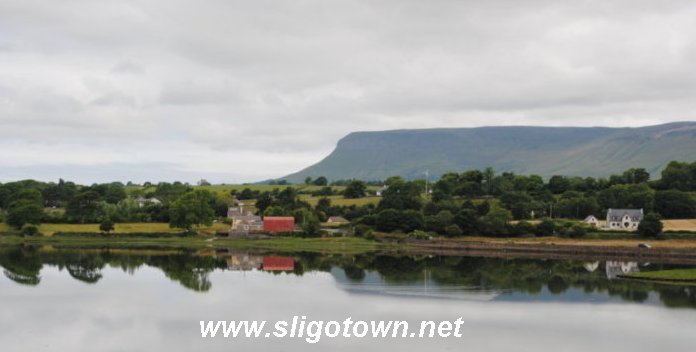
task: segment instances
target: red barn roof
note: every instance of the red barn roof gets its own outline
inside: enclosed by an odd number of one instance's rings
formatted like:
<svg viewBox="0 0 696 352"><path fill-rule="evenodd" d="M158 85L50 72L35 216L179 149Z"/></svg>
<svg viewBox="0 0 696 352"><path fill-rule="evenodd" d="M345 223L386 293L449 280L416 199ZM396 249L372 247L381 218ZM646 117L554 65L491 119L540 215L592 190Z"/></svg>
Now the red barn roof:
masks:
<svg viewBox="0 0 696 352"><path fill-rule="evenodd" d="M294 259L290 257L271 256L273 257L264 257L262 266L263 270L270 271L290 271L294 270Z"/></svg>
<svg viewBox="0 0 696 352"><path fill-rule="evenodd" d="M264 217L264 232L293 232L295 225L295 221L293 217Z"/></svg>

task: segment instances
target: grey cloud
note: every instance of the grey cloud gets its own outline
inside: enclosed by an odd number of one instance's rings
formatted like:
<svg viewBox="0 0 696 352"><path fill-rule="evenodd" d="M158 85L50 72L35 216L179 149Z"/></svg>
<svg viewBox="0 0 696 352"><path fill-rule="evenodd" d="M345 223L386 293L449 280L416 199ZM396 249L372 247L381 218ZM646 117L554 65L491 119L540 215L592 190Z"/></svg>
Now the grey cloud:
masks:
<svg viewBox="0 0 696 352"><path fill-rule="evenodd" d="M133 74L141 74L145 72L144 68L139 65L135 63L125 61L127 62L120 62L116 64L111 68L110 72L114 73Z"/></svg>
<svg viewBox="0 0 696 352"><path fill-rule="evenodd" d="M20 141L80 141L85 151L104 140L112 142L114 151L121 145L146 142L156 145L180 145L178 152L193 144L216 155L244 151L267 156L282 155L295 162L286 171L302 168L308 157L329 151L339 137L356 130L513 124L584 125L616 125L617 121L632 125L694 119L696 108L696 9L692 1L661 1L637 0L568 2L546 1L379 1L357 0L288 2L279 0L259 1L102 1L70 0L53 7L38 0L0 1L0 135ZM263 177L275 177L277 169L271 164ZM179 161L195 164L201 156ZM239 180L254 181L240 171Z"/></svg>

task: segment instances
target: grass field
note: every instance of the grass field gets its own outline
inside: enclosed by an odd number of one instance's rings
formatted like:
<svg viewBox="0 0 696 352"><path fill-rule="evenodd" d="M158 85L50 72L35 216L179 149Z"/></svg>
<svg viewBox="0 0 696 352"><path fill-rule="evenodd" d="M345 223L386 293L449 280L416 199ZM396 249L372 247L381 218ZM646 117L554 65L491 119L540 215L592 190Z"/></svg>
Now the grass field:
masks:
<svg viewBox="0 0 696 352"><path fill-rule="evenodd" d="M653 271L633 273L628 275L631 278L635 278L652 280L675 281L691 281L696 282L696 269L677 269L667 270Z"/></svg>
<svg viewBox="0 0 696 352"><path fill-rule="evenodd" d="M662 220L663 226L664 226L663 231L696 231L696 219L673 219L671 220ZM606 225L606 221L599 220L599 227L603 229ZM630 231L629 229L625 231Z"/></svg>
<svg viewBox="0 0 696 352"><path fill-rule="evenodd" d="M233 189L240 192L246 188L248 188L253 191L257 191L262 192L267 191L271 191L276 188L281 190L287 187L291 187L295 188L299 191L306 191L311 192L320 190L325 186L305 185L273 185L251 184L243 184L239 185L219 185L201 186L191 185L195 189L207 190L214 193L221 193L228 194ZM154 186L146 188L139 186L127 186L126 189L127 194L131 194L135 191L152 192L156 189ZM339 192L344 190L346 186L331 186L335 191ZM381 187L375 186L368 186L368 190L373 191L377 190Z"/></svg>
<svg viewBox="0 0 696 352"><path fill-rule="evenodd" d="M210 238L200 236L186 237L171 237L149 238L138 237L132 238L115 236L111 237L48 237L42 236L38 237L24 238L17 236L0 236L0 245L32 244L41 245L49 245L56 248L103 248L107 246L114 248L127 249L152 248L171 249L237 248L235 249L286 252L320 252L326 254L349 254L353 255L377 251L387 246L381 243L360 238L349 237L331 238L283 238L261 239L244 239ZM405 246L394 247L390 244L390 248L406 249Z"/></svg>
<svg viewBox="0 0 696 352"><path fill-rule="evenodd" d="M696 231L696 219L682 219L678 220L663 220L664 230L667 231Z"/></svg>
<svg viewBox="0 0 696 352"><path fill-rule="evenodd" d="M168 223L116 223L114 233L174 233L181 232L181 229L170 228ZM40 224L39 231L45 235L50 236L57 232L100 233L99 224ZM215 223L211 226L201 228L200 231L207 233L213 233L218 230L229 230L229 225L222 223ZM13 230L4 223L0 223L0 232L7 231Z"/></svg>
<svg viewBox="0 0 696 352"><path fill-rule="evenodd" d="M331 206L349 206L351 205L362 206L369 204L377 205L382 197L375 197L377 196L366 197L355 199L347 199L340 196L330 196L328 197L331 201ZM315 207L321 197L304 196L299 198L309 203L311 205Z"/></svg>

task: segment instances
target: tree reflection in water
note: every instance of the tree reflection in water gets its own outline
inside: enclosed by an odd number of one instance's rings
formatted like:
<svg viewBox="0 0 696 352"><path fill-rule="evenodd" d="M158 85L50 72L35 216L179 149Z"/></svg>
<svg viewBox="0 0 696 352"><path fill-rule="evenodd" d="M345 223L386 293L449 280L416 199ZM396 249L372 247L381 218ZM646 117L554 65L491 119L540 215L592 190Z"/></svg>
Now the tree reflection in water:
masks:
<svg viewBox="0 0 696 352"><path fill-rule="evenodd" d="M696 287L632 281L615 278L617 270L657 270L687 266L651 264L640 268L638 263L605 262L581 262L564 260L514 259L450 256L366 255L324 255L316 253L289 254L294 260L286 274L301 276L306 272L318 271L335 273L338 268L344 274L335 280L345 280L346 284L357 285L367 282L376 276L386 286L393 285L403 287L427 284L451 290L475 290L525 294L533 296L547 292L552 296L562 296L573 288L589 295L603 293L631 302L645 302L653 292L666 307L696 307ZM17 284L26 285L38 285L41 281L40 271L44 265L65 269L71 277L84 283L95 284L102 280L105 267L120 269L131 274L143 266L158 268L170 279L193 291L206 292L214 286L209 277L214 270L260 270L265 255L231 250L202 251L168 250L71 249L48 250L30 246L0 246L0 262L5 276ZM273 271L274 276L283 271Z"/></svg>

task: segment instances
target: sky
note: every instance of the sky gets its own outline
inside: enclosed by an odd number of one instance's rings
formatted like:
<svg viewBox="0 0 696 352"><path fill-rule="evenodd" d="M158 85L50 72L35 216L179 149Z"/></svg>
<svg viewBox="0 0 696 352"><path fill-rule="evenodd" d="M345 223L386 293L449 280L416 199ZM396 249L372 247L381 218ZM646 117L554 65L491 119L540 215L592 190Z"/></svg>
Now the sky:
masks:
<svg viewBox="0 0 696 352"><path fill-rule="evenodd" d="M290 0L137 0L63 0L57 3L35 0L0 0L0 182L21 179L56 180L60 177L83 183L114 181L196 181L202 178L215 183L240 183L280 177L313 164L329 154L340 138L353 131L498 125L599 126L632 127L696 119L696 1L613 0L605 1Z"/></svg>

